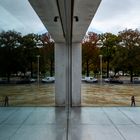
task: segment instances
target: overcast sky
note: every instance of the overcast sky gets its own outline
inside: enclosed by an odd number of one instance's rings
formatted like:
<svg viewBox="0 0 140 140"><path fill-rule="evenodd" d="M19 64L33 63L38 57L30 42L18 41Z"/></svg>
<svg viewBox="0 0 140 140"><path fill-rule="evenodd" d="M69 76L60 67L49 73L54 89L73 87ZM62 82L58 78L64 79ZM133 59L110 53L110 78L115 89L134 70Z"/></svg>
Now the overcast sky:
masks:
<svg viewBox="0 0 140 140"><path fill-rule="evenodd" d="M23 34L27 34L32 32L35 33L42 33L46 32L46 30L42 23L32 8L28 1L29 0L0 0L0 31L5 30L15 30L22 33Z"/></svg>
<svg viewBox="0 0 140 140"><path fill-rule="evenodd" d="M90 26L89 29L90 30L102 32L111 32L115 34L117 34L119 30L120 31L124 30L126 28L136 29L136 28L140 29L140 0L102 0L102 1L97 11L95 16L92 21Z"/></svg>
<svg viewBox="0 0 140 140"><path fill-rule="evenodd" d="M140 29L140 0L102 0L102 1L89 28L90 31L96 31L100 33L103 32L111 32L117 34L119 30L120 31L126 29L124 28L129 28L136 29L136 28ZM26 34L30 32L39 33L43 33L47 31L31 7L28 1L29 0L0 0L0 31L5 30L14 30L24 33L22 34Z"/></svg>

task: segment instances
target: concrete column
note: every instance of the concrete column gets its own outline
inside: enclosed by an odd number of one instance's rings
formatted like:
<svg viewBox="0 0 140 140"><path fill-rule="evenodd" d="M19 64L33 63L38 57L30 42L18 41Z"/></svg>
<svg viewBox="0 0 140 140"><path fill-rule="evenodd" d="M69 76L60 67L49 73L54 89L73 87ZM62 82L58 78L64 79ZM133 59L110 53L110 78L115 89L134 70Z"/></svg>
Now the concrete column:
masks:
<svg viewBox="0 0 140 140"><path fill-rule="evenodd" d="M80 106L81 104L81 44L79 43L73 43L71 47L69 46L67 46L63 43L56 43L55 46L55 100L56 106L64 106L68 104L74 106ZM73 61L68 61L71 59Z"/></svg>
<svg viewBox="0 0 140 140"><path fill-rule="evenodd" d="M81 57L81 44L79 43L73 43L72 46L72 106L80 106L81 104L81 60L82 62Z"/></svg>
<svg viewBox="0 0 140 140"><path fill-rule="evenodd" d="M66 47L65 43L56 43L55 46L55 102L56 106L65 106L66 98L66 58L65 60L66 56Z"/></svg>

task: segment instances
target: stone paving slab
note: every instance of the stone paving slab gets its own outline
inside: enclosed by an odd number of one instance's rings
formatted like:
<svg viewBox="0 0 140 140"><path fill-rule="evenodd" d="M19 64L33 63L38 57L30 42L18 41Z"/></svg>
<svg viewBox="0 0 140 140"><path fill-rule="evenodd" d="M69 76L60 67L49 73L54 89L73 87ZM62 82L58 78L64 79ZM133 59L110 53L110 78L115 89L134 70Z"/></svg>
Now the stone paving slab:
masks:
<svg viewBox="0 0 140 140"><path fill-rule="evenodd" d="M140 125L117 125L117 127L126 140L139 140L140 138Z"/></svg>
<svg viewBox="0 0 140 140"><path fill-rule="evenodd" d="M71 138L69 139L74 140L124 140L117 130L111 125L101 125L97 124L99 125L79 125L71 127Z"/></svg>
<svg viewBox="0 0 140 140"><path fill-rule="evenodd" d="M86 107L76 108L76 107L71 109L70 117L69 134L69 140L140 140L140 107ZM0 140L66 140L67 115L65 108L45 107L0 107Z"/></svg>
<svg viewBox="0 0 140 140"><path fill-rule="evenodd" d="M64 130L62 126L54 125L45 125L47 126L41 125L29 125L27 126L22 126L12 138L11 136L11 140L63 140L65 136L65 128Z"/></svg>
<svg viewBox="0 0 140 140"><path fill-rule="evenodd" d="M72 126L74 124L90 124L88 125L95 124L93 125L98 124L103 124L101 125L107 124L111 124L110 120L108 119L106 115L103 111L102 108L94 108L84 107L82 108L73 108L71 112L71 122Z"/></svg>

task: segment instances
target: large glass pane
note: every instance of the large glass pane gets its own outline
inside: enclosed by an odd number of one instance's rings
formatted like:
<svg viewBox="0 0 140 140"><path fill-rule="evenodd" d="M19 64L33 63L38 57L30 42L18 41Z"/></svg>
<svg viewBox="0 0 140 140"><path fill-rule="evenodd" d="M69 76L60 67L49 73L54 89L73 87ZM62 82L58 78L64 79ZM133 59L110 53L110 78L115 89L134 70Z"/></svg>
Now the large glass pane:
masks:
<svg viewBox="0 0 140 140"><path fill-rule="evenodd" d="M140 96L139 91L140 85L139 87L140 82L139 65L137 65L139 62L138 58L140 53L140 48L135 44L139 43L134 39L140 35L139 30L129 30L125 29L117 35L110 33L99 34L92 32L88 32L83 41L82 46L82 72L83 76L82 81L82 105L85 106L131 106L132 102L135 107L135 101L138 107L140 104ZM134 46L131 49L130 44Z"/></svg>
<svg viewBox="0 0 140 140"><path fill-rule="evenodd" d="M1 105L4 105L4 101L8 101L10 106L54 106L54 95L55 97L54 84L55 80L54 73L54 43L47 32L47 34L38 35L36 34L29 34L22 36L18 33L14 31L5 31L0 34L0 40L1 44L0 53L1 53L0 62L1 66L0 71L0 87Z"/></svg>
<svg viewBox="0 0 140 140"><path fill-rule="evenodd" d="M0 139L3 140L9 139L14 140L19 140L28 139L32 140L39 139L46 140L44 139L53 140L66 140L68 131L67 126L68 122L67 118L68 116L68 112L67 108L63 107L55 107L55 88L54 55L54 41L43 25L27 0L22 1L14 0L6 0L4 1L0 1L0 17L2 22L0 22Z"/></svg>

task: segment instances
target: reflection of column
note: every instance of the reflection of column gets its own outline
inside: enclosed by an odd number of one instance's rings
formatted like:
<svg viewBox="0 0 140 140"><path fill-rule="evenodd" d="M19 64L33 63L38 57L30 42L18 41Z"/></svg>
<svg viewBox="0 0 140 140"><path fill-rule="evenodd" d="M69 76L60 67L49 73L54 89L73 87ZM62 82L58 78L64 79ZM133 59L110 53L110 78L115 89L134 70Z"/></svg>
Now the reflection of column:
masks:
<svg viewBox="0 0 140 140"><path fill-rule="evenodd" d="M38 88L39 86L39 61L40 55L37 55L37 76Z"/></svg>
<svg viewBox="0 0 140 140"><path fill-rule="evenodd" d="M99 55L100 59L100 83L102 86L102 55Z"/></svg>
<svg viewBox="0 0 140 140"><path fill-rule="evenodd" d="M55 102L56 106L65 106L66 96L66 47L65 43L55 43Z"/></svg>
<svg viewBox="0 0 140 140"><path fill-rule="evenodd" d="M81 73L81 60L82 62L81 57L81 43L73 43L72 46L72 105L75 106L80 106L81 104L81 76L82 78Z"/></svg>

